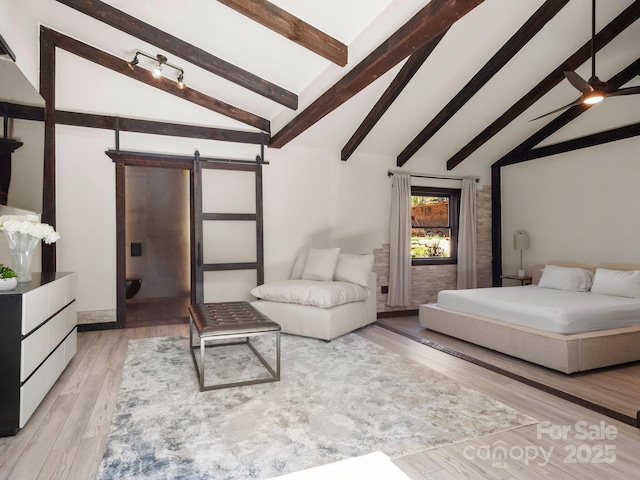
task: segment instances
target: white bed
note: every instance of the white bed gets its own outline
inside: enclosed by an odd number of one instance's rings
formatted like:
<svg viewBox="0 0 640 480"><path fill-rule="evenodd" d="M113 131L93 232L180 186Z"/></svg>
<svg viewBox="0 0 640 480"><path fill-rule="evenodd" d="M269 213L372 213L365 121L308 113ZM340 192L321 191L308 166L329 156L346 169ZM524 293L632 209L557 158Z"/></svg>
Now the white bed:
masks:
<svg viewBox="0 0 640 480"><path fill-rule="evenodd" d="M640 360L640 299L594 293L589 291L579 292L542 288L535 285L522 287L502 287L461 291L444 291L439 294L437 304L421 305L419 315L421 325L429 329L566 373L582 371ZM640 265L614 265L618 270L640 270ZM534 273L534 283L538 283L540 275L538 269ZM615 268L607 264L604 268Z"/></svg>
<svg viewBox="0 0 640 480"><path fill-rule="evenodd" d="M438 305L443 308L482 316L554 333L571 334L640 325L640 299L603 295L587 292L578 292L541 288L535 285L463 290L445 290L438 294Z"/></svg>

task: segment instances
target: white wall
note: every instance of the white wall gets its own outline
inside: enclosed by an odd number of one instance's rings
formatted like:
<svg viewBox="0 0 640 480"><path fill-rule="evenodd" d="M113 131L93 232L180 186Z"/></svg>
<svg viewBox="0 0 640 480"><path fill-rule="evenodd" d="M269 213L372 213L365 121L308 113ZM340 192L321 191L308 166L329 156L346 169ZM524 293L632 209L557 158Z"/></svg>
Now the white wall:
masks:
<svg viewBox="0 0 640 480"><path fill-rule="evenodd" d="M516 272L520 254L513 249L513 232L520 229L528 231L531 245L524 253L524 264L529 273L534 264L550 260L565 260L596 264L605 262L620 263L640 263L640 188L640 137L633 138L513 165L502 169L503 267L505 273Z"/></svg>
<svg viewBox="0 0 640 480"><path fill-rule="evenodd" d="M113 162L103 153L112 141L113 133L108 131L57 125L56 130L56 208L57 222L56 229L61 236L57 243L57 271L78 271L78 311L116 309L116 262L115 169Z"/></svg>

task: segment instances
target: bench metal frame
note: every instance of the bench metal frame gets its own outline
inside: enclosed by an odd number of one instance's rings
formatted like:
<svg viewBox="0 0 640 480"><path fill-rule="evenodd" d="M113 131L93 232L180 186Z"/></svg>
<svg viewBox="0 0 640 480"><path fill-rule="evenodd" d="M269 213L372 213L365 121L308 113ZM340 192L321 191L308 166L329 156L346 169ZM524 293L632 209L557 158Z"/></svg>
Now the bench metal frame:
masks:
<svg viewBox="0 0 640 480"><path fill-rule="evenodd" d="M200 392L204 391L213 390L279 381L280 379L280 330L236 332L231 334L217 333L206 335L202 335L197 331L200 340L199 344L194 345L193 338L194 324L192 316L190 314L190 350L194 363L199 382ZM255 355L270 374L270 377L244 381L210 385L205 386L204 382L205 374L204 365L206 348L212 348L229 346L233 345L248 345ZM263 335L275 335L276 357L276 365L275 369L270 365L258 351L251 341L251 337L265 336ZM200 352L200 363L197 361L195 352L198 348ZM220 341L223 343L208 343L206 342ZM239 341L236 339L244 339Z"/></svg>

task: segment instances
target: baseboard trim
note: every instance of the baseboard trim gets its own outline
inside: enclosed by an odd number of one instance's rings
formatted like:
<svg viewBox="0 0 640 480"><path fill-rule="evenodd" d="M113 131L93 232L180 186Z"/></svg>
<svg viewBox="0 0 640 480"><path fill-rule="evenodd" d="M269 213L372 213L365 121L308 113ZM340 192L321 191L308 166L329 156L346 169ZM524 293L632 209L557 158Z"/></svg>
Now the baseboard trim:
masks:
<svg viewBox="0 0 640 480"><path fill-rule="evenodd" d="M411 316L418 315L419 310L415 309L413 310L388 311L382 312L378 312L377 314L377 318L389 318L398 317Z"/></svg>
<svg viewBox="0 0 640 480"><path fill-rule="evenodd" d="M103 322L99 323L77 324L77 331L79 332L96 331L114 329L118 328L116 322Z"/></svg>

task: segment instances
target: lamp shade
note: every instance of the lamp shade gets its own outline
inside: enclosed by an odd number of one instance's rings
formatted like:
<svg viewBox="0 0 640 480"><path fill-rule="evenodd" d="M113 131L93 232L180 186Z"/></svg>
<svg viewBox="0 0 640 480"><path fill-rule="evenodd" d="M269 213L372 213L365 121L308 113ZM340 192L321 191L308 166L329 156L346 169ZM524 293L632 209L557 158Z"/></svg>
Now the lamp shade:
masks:
<svg viewBox="0 0 640 480"><path fill-rule="evenodd" d="M514 234L514 249L519 250L524 250L528 248L529 244L529 237L527 231L516 231Z"/></svg>
<svg viewBox="0 0 640 480"><path fill-rule="evenodd" d="M529 246L529 234L521 230L517 230L513 235L513 247L517 250L526 250Z"/></svg>

